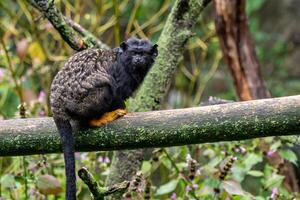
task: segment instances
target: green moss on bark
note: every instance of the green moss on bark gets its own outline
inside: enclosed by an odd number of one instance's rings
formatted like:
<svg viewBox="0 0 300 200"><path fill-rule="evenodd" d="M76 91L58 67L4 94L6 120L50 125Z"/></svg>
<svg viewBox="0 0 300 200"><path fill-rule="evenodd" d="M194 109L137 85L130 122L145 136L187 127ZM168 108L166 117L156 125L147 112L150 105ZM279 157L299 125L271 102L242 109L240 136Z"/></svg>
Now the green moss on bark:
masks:
<svg viewBox="0 0 300 200"><path fill-rule="evenodd" d="M173 75L180 60L185 45L189 38L193 36L192 30L201 12L207 4L207 1L191 0L177 0L174 5L172 10L167 20L162 33L158 41L159 50L159 54L154 65L145 80L142 86L134 99L130 99L129 104L130 111L146 111L159 109L161 103L165 96Z"/></svg>
<svg viewBox="0 0 300 200"><path fill-rule="evenodd" d="M300 96L260 100L194 108L159 111L140 113L132 113L103 127L81 131L75 134L76 144L76 151L82 151L118 150L143 148L152 147L162 147L202 143L223 141L240 140L261 137L299 134L300 130ZM32 119L26 119L4 120L0 121L0 156L28 155L33 154L56 153L61 152L60 146L60 139L52 118L36 118ZM140 154L135 154L131 151L127 158L125 152L118 152L119 156L115 159L121 159L121 163L117 160L119 164L115 166L127 171L126 176L131 173L132 168L123 169L123 166L130 163L135 166L140 160ZM113 175L117 178L124 177L122 174L117 173Z"/></svg>
<svg viewBox="0 0 300 200"><path fill-rule="evenodd" d="M154 65L150 71L135 98L129 100L129 111L141 111L158 110L165 96L178 63L182 55L182 52L187 41L193 34L192 29L196 22L200 14L209 1L201 0L176 0L167 20L161 35L158 41L159 53ZM119 158L113 163L110 175L107 180L107 183L111 184L120 182L125 179L119 179L125 177L130 178L140 166L143 155L137 152L140 156L136 156L126 164L125 162L129 160L123 156ZM121 156L124 153L116 152L113 157ZM135 152L128 151L128 158L133 158L129 156ZM126 169L130 169L131 174L127 173ZM119 178L114 174L119 174ZM137 159L140 162L136 162Z"/></svg>
<svg viewBox="0 0 300 200"><path fill-rule="evenodd" d="M108 48L106 44L101 43L98 39L89 32L81 27L77 24L63 16L61 12L57 10L57 9L54 4L54 0L27 0L30 4L39 10L49 21L59 33L63 39L65 41L66 41L71 48L77 51L83 50L83 49L95 47L100 48ZM78 31L81 35L77 34ZM76 29L80 29L80 31L78 30Z"/></svg>

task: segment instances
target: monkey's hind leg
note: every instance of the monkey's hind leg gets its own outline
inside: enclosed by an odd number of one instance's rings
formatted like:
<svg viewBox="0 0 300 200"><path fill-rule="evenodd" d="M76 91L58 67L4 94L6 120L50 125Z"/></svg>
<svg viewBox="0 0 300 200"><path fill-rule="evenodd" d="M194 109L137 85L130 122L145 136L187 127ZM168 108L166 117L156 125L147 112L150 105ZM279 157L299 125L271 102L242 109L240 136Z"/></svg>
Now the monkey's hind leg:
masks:
<svg viewBox="0 0 300 200"><path fill-rule="evenodd" d="M117 119L127 114L127 110L125 109L119 109L109 112L106 113L101 116L101 118L97 119L92 119L90 122L89 120L89 125L93 127L97 127L108 123Z"/></svg>

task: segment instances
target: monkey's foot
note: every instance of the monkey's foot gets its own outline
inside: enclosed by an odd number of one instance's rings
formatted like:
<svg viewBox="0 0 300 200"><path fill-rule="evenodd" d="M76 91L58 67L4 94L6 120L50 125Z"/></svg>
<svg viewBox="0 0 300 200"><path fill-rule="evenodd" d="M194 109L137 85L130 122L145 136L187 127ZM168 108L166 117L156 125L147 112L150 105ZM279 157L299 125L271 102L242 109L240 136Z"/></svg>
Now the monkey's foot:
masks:
<svg viewBox="0 0 300 200"><path fill-rule="evenodd" d="M126 115L127 111L126 109L119 109L109 112L106 113L102 115L100 119L94 119L89 122L89 125L95 127L103 125L115 120L125 115Z"/></svg>

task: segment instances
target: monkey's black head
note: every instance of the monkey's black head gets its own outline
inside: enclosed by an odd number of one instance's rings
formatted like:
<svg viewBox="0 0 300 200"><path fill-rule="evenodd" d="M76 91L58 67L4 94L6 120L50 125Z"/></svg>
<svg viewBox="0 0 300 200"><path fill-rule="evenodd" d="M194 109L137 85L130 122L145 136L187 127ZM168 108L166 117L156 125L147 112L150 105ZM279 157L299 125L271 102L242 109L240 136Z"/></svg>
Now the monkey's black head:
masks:
<svg viewBox="0 0 300 200"><path fill-rule="evenodd" d="M149 40L143 39L131 38L126 41L127 42L123 42L120 44L119 51L119 58L125 67L125 70L129 73L135 76L144 76L149 70L154 62L155 59L158 54L157 48L157 44L152 44ZM145 77L140 77L143 78Z"/></svg>

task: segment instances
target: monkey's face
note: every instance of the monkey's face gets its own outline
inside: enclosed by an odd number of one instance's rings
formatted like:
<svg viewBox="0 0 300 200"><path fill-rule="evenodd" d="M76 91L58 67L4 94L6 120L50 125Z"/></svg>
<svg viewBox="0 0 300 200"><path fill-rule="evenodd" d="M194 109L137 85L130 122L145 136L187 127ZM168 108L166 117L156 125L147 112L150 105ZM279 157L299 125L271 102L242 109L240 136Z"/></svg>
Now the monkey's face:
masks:
<svg viewBox="0 0 300 200"><path fill-rule="evenodd" d="M127 42L122 42L119 49L120 49L120 57L121 61L125 64L125 70L130 73L133 74L139 74L144 75L151 67L158 53L157 49L157 45L155 43L154 45L148 40L143 39L141 40L135 38L131 38L126 41Z"/></svg>

